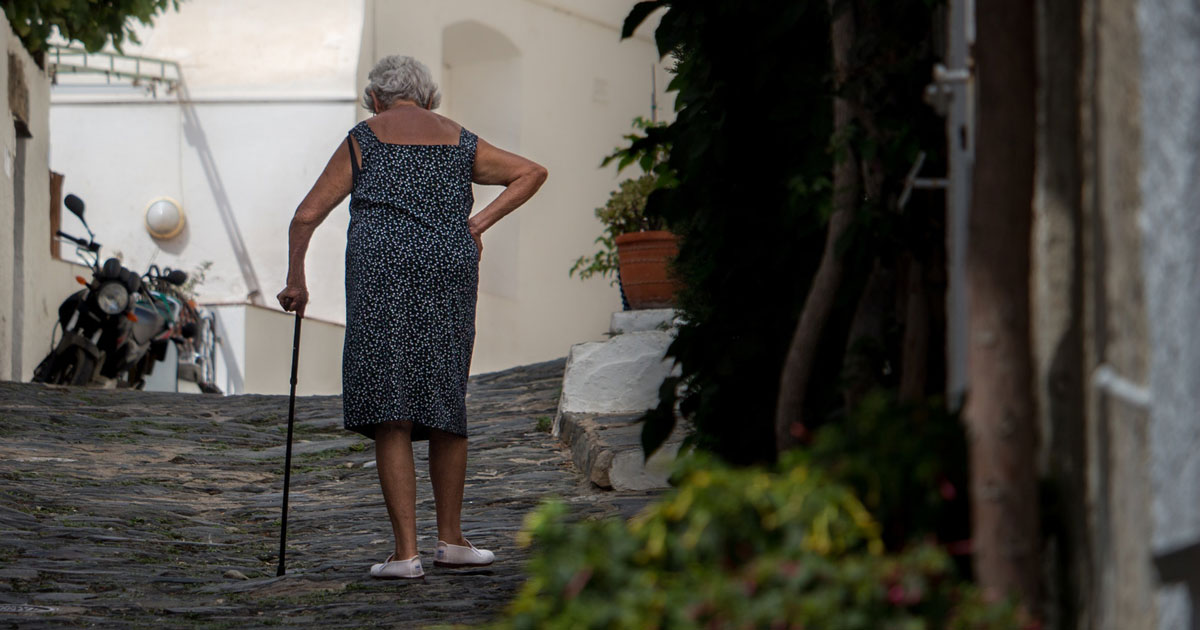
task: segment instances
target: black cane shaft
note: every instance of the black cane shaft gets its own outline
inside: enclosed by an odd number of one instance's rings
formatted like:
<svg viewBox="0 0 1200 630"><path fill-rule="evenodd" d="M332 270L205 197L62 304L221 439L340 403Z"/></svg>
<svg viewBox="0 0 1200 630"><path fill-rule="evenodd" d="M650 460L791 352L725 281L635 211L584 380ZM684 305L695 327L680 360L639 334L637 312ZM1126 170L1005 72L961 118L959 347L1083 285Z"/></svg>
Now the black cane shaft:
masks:
<svg viewBox="0 0 1200 630"><path fill-rule="evenodd" d="M289 406L294 406L294 397L295 387L297 383L298 363L298 358L300 342L301 322L301 316L297 314L295 320L293 346L293 357L291 369L291 376L290 381L292 388L292 399Z"/></svg>
<svg viewBox="0 0 1200 630"><path fill-rule="evenodd" d="M277 570L277 576L285 575L286 534L287 528L289 491L290 483L290 466L292 451L293 432L295 412L295 404L301 324L301 317L298 312L295 318L289 401L286 450L285 455L284 489L283 488L279 562Z"/></svg>

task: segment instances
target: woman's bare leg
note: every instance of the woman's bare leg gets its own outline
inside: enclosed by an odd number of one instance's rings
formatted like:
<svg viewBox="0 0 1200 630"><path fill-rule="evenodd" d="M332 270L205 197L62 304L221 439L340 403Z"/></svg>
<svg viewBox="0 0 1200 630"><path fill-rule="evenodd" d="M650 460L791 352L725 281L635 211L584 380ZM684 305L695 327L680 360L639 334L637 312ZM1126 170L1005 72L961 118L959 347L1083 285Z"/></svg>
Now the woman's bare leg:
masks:
<svg viewBox="0 0 1200 630"><path fill-rule="evenodd" d="M430 475L434 493L437 519L438 539L454 545L466 545L461 529L461 511L465 480L468 438L432 428L430 433L429 456Z"/></svg>
<svg viewBox="0 0 1200 630"><path fill-rule="evenodd" d="M415 471L411 440L412 423L407 421L394 421L378 425L375 434L375 448L378 473L395 540L395 560L405 560L417 554L415 511Z"/></svg>

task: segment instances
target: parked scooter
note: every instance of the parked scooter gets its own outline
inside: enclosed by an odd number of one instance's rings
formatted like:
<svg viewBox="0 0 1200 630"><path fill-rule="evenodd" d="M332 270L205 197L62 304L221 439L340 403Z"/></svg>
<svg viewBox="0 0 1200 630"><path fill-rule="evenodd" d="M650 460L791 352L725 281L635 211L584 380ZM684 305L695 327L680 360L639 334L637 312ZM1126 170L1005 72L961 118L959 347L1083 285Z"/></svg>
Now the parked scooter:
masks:
<svg viewBox="0 0 1200 630"><path fill-rule="evenodd" d="M126 373L125 384L140 389L144 384L144 378L152 372L156 363L165 359L169 342L174 342L181 348L197 335L197 323L200 318L193 303L177 289L187 281L187 272L172 269L161 270L155 265L151 264L147 272L142 276L143 288L135 297L133 307L134 321L130 334L126 336L123 353L101 369L101 374L107 376L116 373Z"/></svg>
<svg viewBox="0 0 1200 630"><path fill-rule="evenodd" d="M80 219L89 235L87 240L58 231L57 236L76 244L76 252L93 270L91 282L78 275L75 279L86 287L70 296L58 308L58 323L63 332L61 340L35 369L33 382L87 385L101 377L120 386L141 388L155 361L164 357L167 342L178 334L181 340L194 333L195 327L176 327L185 312L189 312L193 321L198 320L194 307L171 289L186 282L188 274L179 270L160 270L154 264L142 277L123 266L115 257L100 263L100 246L83 216L85 203L75 195L68 195L65 200L66 207Z"/></svg>

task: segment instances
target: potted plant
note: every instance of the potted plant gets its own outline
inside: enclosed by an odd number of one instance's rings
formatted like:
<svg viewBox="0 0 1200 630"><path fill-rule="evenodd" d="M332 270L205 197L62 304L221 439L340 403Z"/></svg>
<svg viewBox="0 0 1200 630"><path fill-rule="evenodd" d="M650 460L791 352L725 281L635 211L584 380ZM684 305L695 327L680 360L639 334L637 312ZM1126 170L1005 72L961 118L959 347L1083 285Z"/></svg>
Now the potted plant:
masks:
<svg viewBox="0 0 1200 630"><path fill-rule="evenodd" d="M594 211L606 229L595 241L602 248L593 255L579 257L568 273L586 279L596 274L604 276L617 275L611 282L620 286L626 309L662 308L672 306L679 284L670 272L670 264L677 253L677 238L660 218L646 216L644 212L648 197L655 189L669 184L670 176L665 163L667 147L657 146L650 149L620 148L603 160L602 167L619 158L618 173L636 160L644 172L640 177L624 179L612 193L604 206ZM645 129L657 125L638 116L634 121L634 128ZM642 138L634 133L626 136L632 142Z"/></svg>

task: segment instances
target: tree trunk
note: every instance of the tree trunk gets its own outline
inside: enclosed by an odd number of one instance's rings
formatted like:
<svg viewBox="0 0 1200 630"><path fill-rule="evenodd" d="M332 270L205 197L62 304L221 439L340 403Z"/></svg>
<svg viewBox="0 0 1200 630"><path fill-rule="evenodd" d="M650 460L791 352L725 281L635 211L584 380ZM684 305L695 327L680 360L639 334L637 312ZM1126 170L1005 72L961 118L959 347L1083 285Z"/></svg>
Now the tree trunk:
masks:
<svg viewBox="0 0 1200 630"><path fill-rule="evenodd" d="M977 143L969 227L967 269L969 322L968 359L969 396L964 415L969 436L974 560L977 578L990 597L1014 596L1031 611L1037 610L1040 542L1036 451L1037 433L1033 386L1030 326L1030 261L1035 119L1034 1L1030 0L978 0L975 54L978 80Z"/></svg>
<svg viewBox="0 0 1200 630"><path fill-rule="evenodd" d="M874 356L864 355L864 344L869 348L872 340L881 343L885 336L886 318L893 311L896 300L895 292L896 272L886 268L877 257L870 275L859 298L844 352L844 402L846 411L851 412L856 409L863 399L878 383Z"/></svg>
<svg viewBox="0 0 1200 630"><path fill-rule="evenodd" d="M823 254L794 333L780 378L775 424L777 452L782 452L797 445L803 432L803 409L807 387L813 370L820 335L833 308L837 292L842 280L844 265L835 248L851 222L860 186L859 168L853 152L847 147L833 169L834 211L829 223ZM835 14L831 26L831 40L836 84L839 89L845 78L855 31L853 7L845 7L840 14ZM834 138L843 137L854 117L852 107L844 98L834 97ZM835 0L829 0L830 11L834 10Z"/></svg>

